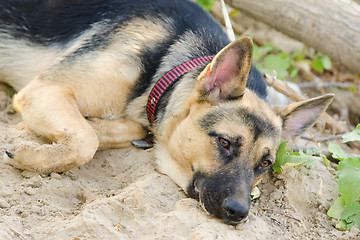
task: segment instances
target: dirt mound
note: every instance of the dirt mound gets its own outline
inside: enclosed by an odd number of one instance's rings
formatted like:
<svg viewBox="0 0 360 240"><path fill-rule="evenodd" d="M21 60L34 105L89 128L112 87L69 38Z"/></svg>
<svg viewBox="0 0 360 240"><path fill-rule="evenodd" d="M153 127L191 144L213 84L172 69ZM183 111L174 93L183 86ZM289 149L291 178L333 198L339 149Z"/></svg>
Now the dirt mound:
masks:
<svg viewBox="0 0 360 240"><path fill-rule="evenodd" d="M182 190L172 182L170 178L157 172L153 152L131 148L98 152L93 160L82 166L61 174L54 173L46 177L13 168L5 154L5 150L21 143L24 139L35 138L31 136L24 136L22 130L25 126L20 121L20 116L11 112L10 99L5 92L0 92L0 185L0 239L199 239L209 240L214 239L360 239L360 233L356 228L349 232L340 232L333 227L334 221L327 216L326 212L338 195L333 170L329 170L320 162L314 162L314 169L298 171L290 168L284 175L269 173L260 185L261 195L259 199L253 201L249 218L237 227L227 225L211 217L202 210L197 201L186 197Z"/></svg>

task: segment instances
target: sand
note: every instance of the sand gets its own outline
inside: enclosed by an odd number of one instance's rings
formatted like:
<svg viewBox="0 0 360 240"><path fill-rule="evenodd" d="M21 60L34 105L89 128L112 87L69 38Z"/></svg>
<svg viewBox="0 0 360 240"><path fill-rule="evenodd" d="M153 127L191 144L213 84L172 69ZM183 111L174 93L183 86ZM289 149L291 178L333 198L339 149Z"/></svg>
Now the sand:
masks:
<svg viewBox="0 0 360 240"><path fill-rule="evenodd" d="M333 226L335 221L327 216L326 212L338 195L334 169L327 169L322 162L314 162L314 169L289 169L282 175L269 172L258 186L261 192L260 198L253 201L249 217L236 227L225 224L204 212L197 201L188 198L180 188L168 177L158 172L152 150L143 150L132 148L99 151L91 161L62 174L55 173L44 175L18 170L11 166L11 162L4 152L27 139L36 137L23 134L22 129L26 127L21 122L21 117L12 111L10 104L11 100L5 92L0 90L0 239L148 239L194 239L198 240L227 239L360 239L360 231L354 228L349 232L338 231Z"/></svg>

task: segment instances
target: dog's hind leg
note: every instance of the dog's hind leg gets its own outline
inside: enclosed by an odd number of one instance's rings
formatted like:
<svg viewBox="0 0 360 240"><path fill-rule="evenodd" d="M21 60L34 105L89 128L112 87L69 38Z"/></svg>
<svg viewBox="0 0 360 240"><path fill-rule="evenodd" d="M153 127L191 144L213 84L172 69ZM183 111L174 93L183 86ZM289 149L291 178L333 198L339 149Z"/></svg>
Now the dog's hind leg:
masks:
<svg viewBox="0 0 360 240"><path fill-rule="evenodd" d="M41 135L53 142L50 144L40 144L32 142L24 142L11 150L12 156L12 164L17 168L44 173L65 171L82 164L92 159L98 147L99 142L95 132L80 113L75 99L70 89L66 87L66 84L52 83L36 80L35 79L14 97L14 108L21 113L23 120L28 127L36 133Z"/></svg>
<svg viewBox="0 0 360 240"><path fill-rule="evenodd" d="M93 119L88 119L88 122L92 127L94 129L99 141L99 150L114 148L122 148L130 146L132 140L137 140L145 138L148 132L142 127L142 125L131 120L127 119L119 119L111 120L95 118L91 118Z"/></svg>

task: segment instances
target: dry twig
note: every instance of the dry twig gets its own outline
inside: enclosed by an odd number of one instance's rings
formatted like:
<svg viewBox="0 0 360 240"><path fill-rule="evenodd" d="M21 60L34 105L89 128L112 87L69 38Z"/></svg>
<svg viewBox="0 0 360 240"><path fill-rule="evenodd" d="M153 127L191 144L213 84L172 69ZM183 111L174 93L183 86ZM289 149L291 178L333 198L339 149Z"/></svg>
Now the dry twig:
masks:
<svg viewBox="0 0 360 240"><path fill-rule="evenodd" d="M325 137L319 138L315 138L315 142L323 142L332 140L341 138L344 134L336 134L336 135ZM312 137L302 136L299 138L306 140L313 141L314 139Z"/></svg>
<svg viewBox="0 0 360 240"><path fill-rule="evenodd" d="M270 211L286 217L297 221L300 222L302 221L299 219L286 214L275 210L261 207L258 207L259 210Z"/></svg>
<svg viewBox="0 0 360 240"><path fill-rule="evenodd" d="M226 28L228 37L229 37L230 41L235 41L235 36L234 32L229 15L227 10L226 7L224 0L220 0L221 8L222 8L222 12L225 23Z"/></svg>
<svg viewBox="0 0 360 240"><path fill-rule="evenodd" d="M305 83L301 83L297 85L301 88L313 88L317 89L326 88L338 88L347 89L354 86L354 84L352 83L340 83L324 82L314 81L316 82Z"/></svg>
<svg viewBox="0 0 360 240"><path fill-rule="evenodd" d="M225 22L224 17L222 13L221 7L217 4L215 4L213 8L211 10L211 14L223 25L225 25ZM233 31L238 35L239 35L243 34L246 30L243 26L235 22L230 22L232 23Z"/></svg>
<svg viewBox="0 0 360 240"><path fill-rule="evenodd" d="M227 25L225 23L224 16L222 12L221 5L216 2L212 9L211 8L211 13L223 26ZM235 21L231 21L231 19L230 19L232 27L232 31L237 35L246 35L249 31L250 30L244 27L244 26L240 24ZM259 45L263 45L264 43L263 39L261 39L256 36L252 37L252 38L255 43Z"/></svg>

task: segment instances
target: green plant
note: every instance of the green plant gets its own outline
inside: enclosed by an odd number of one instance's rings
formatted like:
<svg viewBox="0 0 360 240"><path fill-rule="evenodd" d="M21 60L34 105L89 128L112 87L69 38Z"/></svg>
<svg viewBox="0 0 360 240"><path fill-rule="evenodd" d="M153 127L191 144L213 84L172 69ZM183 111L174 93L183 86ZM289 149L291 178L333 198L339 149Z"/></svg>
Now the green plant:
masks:
<svg viewBox="0 0 360 240"><path fill-rule="evenodd" d="M337 198L333 206L329 210L327 214L331 217L337 219L336 228L340 230L350 230L354 226L360 229L360 181L360 157L353 157L346 154L339 145L333 144L329 144L329 150L332 154L332 156L340 161L338 165L338 170L336 177L338 180L338 189L341 196ZM343 143L351 141L360 141L360 123L353 132L348 133L343 136Z"/></svg>
<svg viewBox="0 0 360 240"><path fill-rule="evenodd" d="M338 189L341 196L338 197L332 207L328 211L327 215L338 220L335 227L340 230L349 230L353 227L360 229L360 157L356 157L350 156L344 152L342 148L338 145L330 142L329 146L329 150L334 158L340 161L337 168L338 170L336 177L338 185ZM287 141L282 141L277 154L276 160L273 166L273 171L280 173L286 168L296 166L294 167L304 166L309 167L313 166L312 160L324 160L325 165L329 167L329 163L326 157L321 157L321 149L319 149L295 152L291 150L289 152L286 148ZM342 142L345 143L352 141L360 141L360 123L355 130L344 135Z"/></svg>
<svg viewBox="0 0 360 240"><path fill-rule="evenodd" d="M12 89L9 88L4 90L7 94L8 96L12 98L15 94L15 91Z"/></svg>
<svg viewBox="0 0 360 240"><path fill-rule="evenodd" d="M312 167L314 166L312 160L320 160L324 161L325 165L329 166L328 160L324 157L320 156L322 152L320 148L316 149L309 149L305 151L305 152L301 150L298 152L292 151L294 150L289 150L289 151L286 149L287 141L282 141L280 145L279 149L277 153L276 160L273 166L273 169L275 172L282 173L283 169L285 169L289 167L294 167L294 166L298 168L302 166L309 167L307 168Z"/></svg>
<svg viewBox="0 0 360 240"><path fill-rule="evenodd" d="M273 71L276 71L277 77L283 81L289 74L291 70L290 68L293 67L293 62L290 54L283 52L277 47L273 45L268 43L260 47L254 43L253 58L254 62L256 62L256 66L262 71L269 74L273 74Z"/></svg>
<svg viewBox="0 0 360 240"><path fill-rule="evenodd" d="M206 10L208 11L211 10L211 9L215 3L215 0L196 0L196 2Z"/></svg>
<svg viewBox="0 0 360 240"><path fill-rule="evenodd" d="M332 62L330 57L323 54L319 52L317 52L312 61L312 65L313 69L320 73L323 73L324 69L329 70L330 70L332 66Z"/></svg>
<svg viewBox="0 0 360 240"><path fill-rule="evenodd" d="M279 48L269 43L262 46L254 45L253 55L253 59L259 69L265 73L273 74L273 71L276 71L277 77L282 80L289 78L295 80L297 76L300 69L298 67L301 62L309 64L315 70L320 73L323 73L324 69L330 70L332 66L331 58L319 52L314 55L314 56L308 52L306 48L301 50L297 50L292 53L288 53L284 52Z"/></svg>

